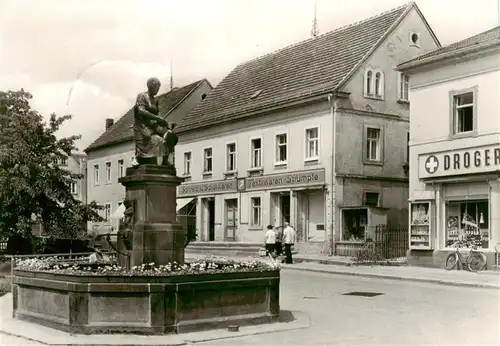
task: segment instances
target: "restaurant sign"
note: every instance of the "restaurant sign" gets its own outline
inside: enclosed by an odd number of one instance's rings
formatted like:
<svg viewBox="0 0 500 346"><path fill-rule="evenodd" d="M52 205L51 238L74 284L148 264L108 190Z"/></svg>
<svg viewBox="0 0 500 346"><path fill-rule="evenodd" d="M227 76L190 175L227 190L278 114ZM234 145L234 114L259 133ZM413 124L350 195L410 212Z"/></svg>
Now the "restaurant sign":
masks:
<svg viewBox="0 0 500 346"><path fill-rule="evenodd" d="M237 181L234 179L230 180L224 180L207 182L199 183L181 184L177 189L177 197L184 197L204 195L209 195L227 193L232 193L237 191Z"/></svg>
<svg viewBox="0 0 500 346"><path fill-rule="evenodd" d="M494 144L485 146L454 150L428 154L419 155L419 178L423 179L428 178L449 176L484 173L492 172L500 170L500 144Z"/></svg>
<svg viewBox="0 0 500 346"><path fill-rule="evenodd" d="M320 185L325 184L325 169L319 169L317 170L312 170L296 172L278 174L256 177L247 178L245 186L247 190L256 190L282 188L288 188L304 186Z"/></svg>

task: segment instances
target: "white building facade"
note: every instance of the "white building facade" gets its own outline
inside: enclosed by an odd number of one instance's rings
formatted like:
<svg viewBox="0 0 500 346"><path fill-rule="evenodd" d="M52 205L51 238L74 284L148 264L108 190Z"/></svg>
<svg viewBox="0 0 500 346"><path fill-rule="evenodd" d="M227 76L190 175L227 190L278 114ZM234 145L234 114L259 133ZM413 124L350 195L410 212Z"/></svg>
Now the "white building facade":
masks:
<svg viewBox="0 0 500 346"><path fill-rule="evenodd" d="M331 136L320 134L327 133L331 124L331 114L325 102L322 109L317 107L313 112L309 107L271 117L264 117L252 122L246 122L243 130L240 125L225 127L222 132L220 127L215 131L205 131L203 138L185 136L176 147L177 174L186 180L178 189L178 209L182 208L185 204L196 200L196 226L201 232L198 240L207 241L223 241L260 242L266 225L282 225L286 222L290 222L301 230L309 240L325 242L325 187L327 182L326 171L331 156L329 151L319 148L331 148L332 143ZM287 118L284 122L282 116Z"/></svg>
<svg viewBox="0 0 500 346"><path fill-rule="evenodd" d="M411 101L410 120L410 250L407 257L411 264L442 267L447 253L452 250L451 246L458 240L478 245L488 258L488 267L494 262L494 248L500 240L500 55L500 27L491 30L400 65L402 72L410 75L410 97Z"/></svg>

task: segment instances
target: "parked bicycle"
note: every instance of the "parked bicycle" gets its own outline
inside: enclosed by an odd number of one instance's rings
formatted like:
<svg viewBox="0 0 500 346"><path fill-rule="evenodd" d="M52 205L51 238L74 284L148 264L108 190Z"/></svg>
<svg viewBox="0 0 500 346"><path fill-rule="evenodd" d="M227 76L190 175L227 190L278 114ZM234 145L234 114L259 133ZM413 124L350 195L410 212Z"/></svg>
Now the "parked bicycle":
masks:
<svg viewBox="0 0 500 346"><path fill-rule="evenodd" d="M486 267L486 256L482 252L478 250L476 245L471 245L470 250L466 257L458 250L466 244L462 241L456 241L451 247L455 247L455 251L447 256L445 263L445 270L451 270L455 268L460 269L460 265L462 268L466 268L470 271L475 272L482 270Z"/></svg>

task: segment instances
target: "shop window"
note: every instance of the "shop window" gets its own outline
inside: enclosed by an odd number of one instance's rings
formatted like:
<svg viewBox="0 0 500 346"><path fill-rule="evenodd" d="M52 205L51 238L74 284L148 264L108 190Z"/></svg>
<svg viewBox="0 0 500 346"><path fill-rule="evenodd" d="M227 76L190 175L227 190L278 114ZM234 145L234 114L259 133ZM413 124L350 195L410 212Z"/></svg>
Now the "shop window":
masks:
<svg viewBox="0 0 500 346"><path fill-rule="evenodd" d="M262 215L261 202L261 198L259 197L252 197L251 200L251 226L262 226Z"/></svg>
<svg viewBox="0 0 500 346"><path fill-rule="evenodd" d="M365 237L365 233L367 224L367 209L354 209L352 210L343 210L343 240L350 241L364 241Z"/></svg>
<svg viewBox="0 0 500 346"><path fill-rule="evenodd" d="M470 201L448 202L446 206L447 223L446 246L451 246L455 242L459 240L465 241L469 245L474 244L488 249L489 241L489 207L487 199L478 201Z"/></svg>

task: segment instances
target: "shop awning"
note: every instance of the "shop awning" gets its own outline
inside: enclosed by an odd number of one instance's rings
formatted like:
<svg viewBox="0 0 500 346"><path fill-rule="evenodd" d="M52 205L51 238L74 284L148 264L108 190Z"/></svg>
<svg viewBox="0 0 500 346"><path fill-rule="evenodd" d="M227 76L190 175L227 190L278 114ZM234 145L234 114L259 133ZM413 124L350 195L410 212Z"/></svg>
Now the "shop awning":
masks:
<svg viewBox="0 0 500 346"><path fill-rule="evenodd" d="M177 212L189 203L195 198L193 197L189 197L187 198L178 198L176 202L177 204L176 210Z"/></svg>

